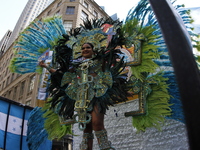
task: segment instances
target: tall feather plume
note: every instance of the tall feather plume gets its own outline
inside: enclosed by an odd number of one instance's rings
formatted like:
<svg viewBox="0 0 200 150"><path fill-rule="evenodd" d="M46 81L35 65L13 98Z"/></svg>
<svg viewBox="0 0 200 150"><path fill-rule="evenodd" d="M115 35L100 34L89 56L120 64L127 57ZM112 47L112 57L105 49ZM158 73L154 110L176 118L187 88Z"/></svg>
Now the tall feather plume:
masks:
<svg viewBox="0 0 200 150"><path fill-rule="evenodd" d="M32 22L30 26L25 29L20 35L16 43L15 50L15 57L12 59L9 67L12 72L14 72L22 74L33 72L37 72L37 70L42 70L37 66L38 64L38 60L41 55L48 49L53 50L55 45L57 44L58 39L62 37L63 34L66 34L62 21L61 17L55 16L54 17L48 18L42 21L38 21Z"/></svg>
<svg viewBox="0 0 200 150"><path fill-rule="evenodd" d="M139 77L146 67L143 67L144 63L151 64L155 68L151 71L146 71L156 75L156 72L152 71L156 68L164 73L162 78L158 77L161 79L166 79L165 83L168 84L168 94L168 99L170 94L170 100L168 103L169 105L165 108L170 112L172 109L172 114L164 112L168 115L162 115L167 118L174 119L178 121L184 122L184 118L181 101L180 100L179 90L176 81L173 69L168 52L157 21L148 1L146 0L141 0L136 7L129 11L129 13L127 16L125 24L130 20L134 20L135 17L141 23L141 30L144 34L144 30L142 28L148 28L151 26L154 31L152 29L150 36L146 39L152 39L147 42L150 44L152 43L152 46L149 47L149 45L143 46L142 60L142 64L140 66L132 67L133 74ZM190 15L190 11L183 9L184 5L178 5L173 7L175 7L182 18L184 22L193 41L195 41L193 47L199 48L199 42L194 40L197 36L192 30L191 25L190 25L193 21ZM149 122L148 117L152 116L150 115L151 109L148 109L148 115L141 117L133 117L133 125L140 130L145 131L145 127L155 126ZM147 97L147 104L150 105L152 101L148 98L152 96L151 95L157 92L153 90L152 94ZM160 53L156 54L152 49L156 50ZM155 112L159 113L159 109ZM170 1L173 3L176 1ZM159 121L163 122L163 119ZM146 126L145 123L149 123ZM157 128L161 128L158 125ZM150 54L149 56L146 54ZM150 48L148 49L145 48Z"/></svg>

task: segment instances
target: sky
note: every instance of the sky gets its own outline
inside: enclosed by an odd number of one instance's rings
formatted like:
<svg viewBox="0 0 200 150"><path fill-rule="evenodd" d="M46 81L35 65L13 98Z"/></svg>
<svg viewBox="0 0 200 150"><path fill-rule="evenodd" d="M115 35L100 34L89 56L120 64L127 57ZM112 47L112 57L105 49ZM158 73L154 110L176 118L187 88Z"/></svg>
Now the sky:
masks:
<svg viewBox="0 0 200 150"><path fill-rule="evenodd" d="M8 30L13 30L25 6L28 1L29 0L5 0L1 2L0 9L0 41L4 35L7 31ZM137 4L139 0L95 0L95 2L101 6L103 6L105 7L105 11L110 15L117 13L119 18L122 20L125 18L129 10ZM177 3L180 4L185 4L186 7L200 7L200 5L199 0L177 0Z"/></svg>

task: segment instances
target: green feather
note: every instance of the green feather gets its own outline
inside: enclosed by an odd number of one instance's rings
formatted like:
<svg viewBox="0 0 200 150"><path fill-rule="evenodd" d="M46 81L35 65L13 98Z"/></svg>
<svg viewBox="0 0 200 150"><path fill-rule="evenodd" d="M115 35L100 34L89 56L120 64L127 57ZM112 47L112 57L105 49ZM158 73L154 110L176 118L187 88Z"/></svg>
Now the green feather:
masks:
<svg viewBox="0 0 200 150"><path fill-rule="evenodd" d="M48 103L47 102L43 108L42 108L45 112L43 116L45 118L46 118L45 122L44 127L48 133L48 139L52 140L55 139L60 139L66 135L67 134L72 134L72 126L70 125L61 125L60 123L59 116L53 111L49 109L50 107Z"/></svg>
<svg viewBox="0 0 200 150"><path fill-rule="evenodd" d="M157 79L158 84L155 84L151 85L152 91L147 97L147 102L146 100L148 111L147 109L147 114L142 116L136 116L132 117L133 121L133 126L137 129L138 133L140 131L144 131L149 127L154 127L158 129L159 130L161 130L162 125L164 124L165 118L167 116L171 115L171 110L170 108L171 104L169 104L170 95L169 94L167 91L167 87L168 87L165 81L167 79L161 76L163 75L160 73L158 73L153 76L153 77L156 81Z"/></svg>

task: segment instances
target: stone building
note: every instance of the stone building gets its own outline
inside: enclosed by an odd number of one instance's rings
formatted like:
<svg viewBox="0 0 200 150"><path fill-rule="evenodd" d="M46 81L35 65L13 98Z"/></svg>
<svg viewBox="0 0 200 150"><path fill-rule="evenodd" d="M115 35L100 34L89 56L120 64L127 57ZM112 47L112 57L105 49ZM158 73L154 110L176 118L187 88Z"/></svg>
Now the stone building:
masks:
<svg viewBox="0 0 200 150"><path fill-rule="evenodd" d="M12 31L8 30L1 40L0 43L0 56L1 58L6 50L6 47L12 33Z"/></svg>

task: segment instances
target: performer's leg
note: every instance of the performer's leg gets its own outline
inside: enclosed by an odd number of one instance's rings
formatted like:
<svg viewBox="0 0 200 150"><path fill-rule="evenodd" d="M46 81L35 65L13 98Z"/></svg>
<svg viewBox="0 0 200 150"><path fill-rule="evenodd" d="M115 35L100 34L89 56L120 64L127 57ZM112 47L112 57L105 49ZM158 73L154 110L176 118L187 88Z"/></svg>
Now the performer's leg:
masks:
<svg viewBox="0 0 200 150"><path fill-rule="evenodd" d="M86 125L86 129L84 130L82 142L80 145L80 149L83 150L92 150L93 144L93 142L94 136L92 132L93 130L92 126L92 122L91 122Z"/></svg>
<svg viewBox="0 0 200 150"><path fill-rule="evenodd" d="M99 107L95 106L91 114L92 116L92 125L93 129L95 132L95 134L97 138L100 150L108 150L113 149L113 150L115 149L111 146L111 142L109 140L108 142L107 131L105 130L104 123L104 115L103 113L99 113L98 108Z"/></svg>
<svg viewBox="0 0 200 150"><path fill-rule="evenodd" d="M98 109L99 108L95 105L92 112L91 111L92 121L92 127L94 131L98 131L106 129L104 127L104 114L99 112Z"/></svg>

